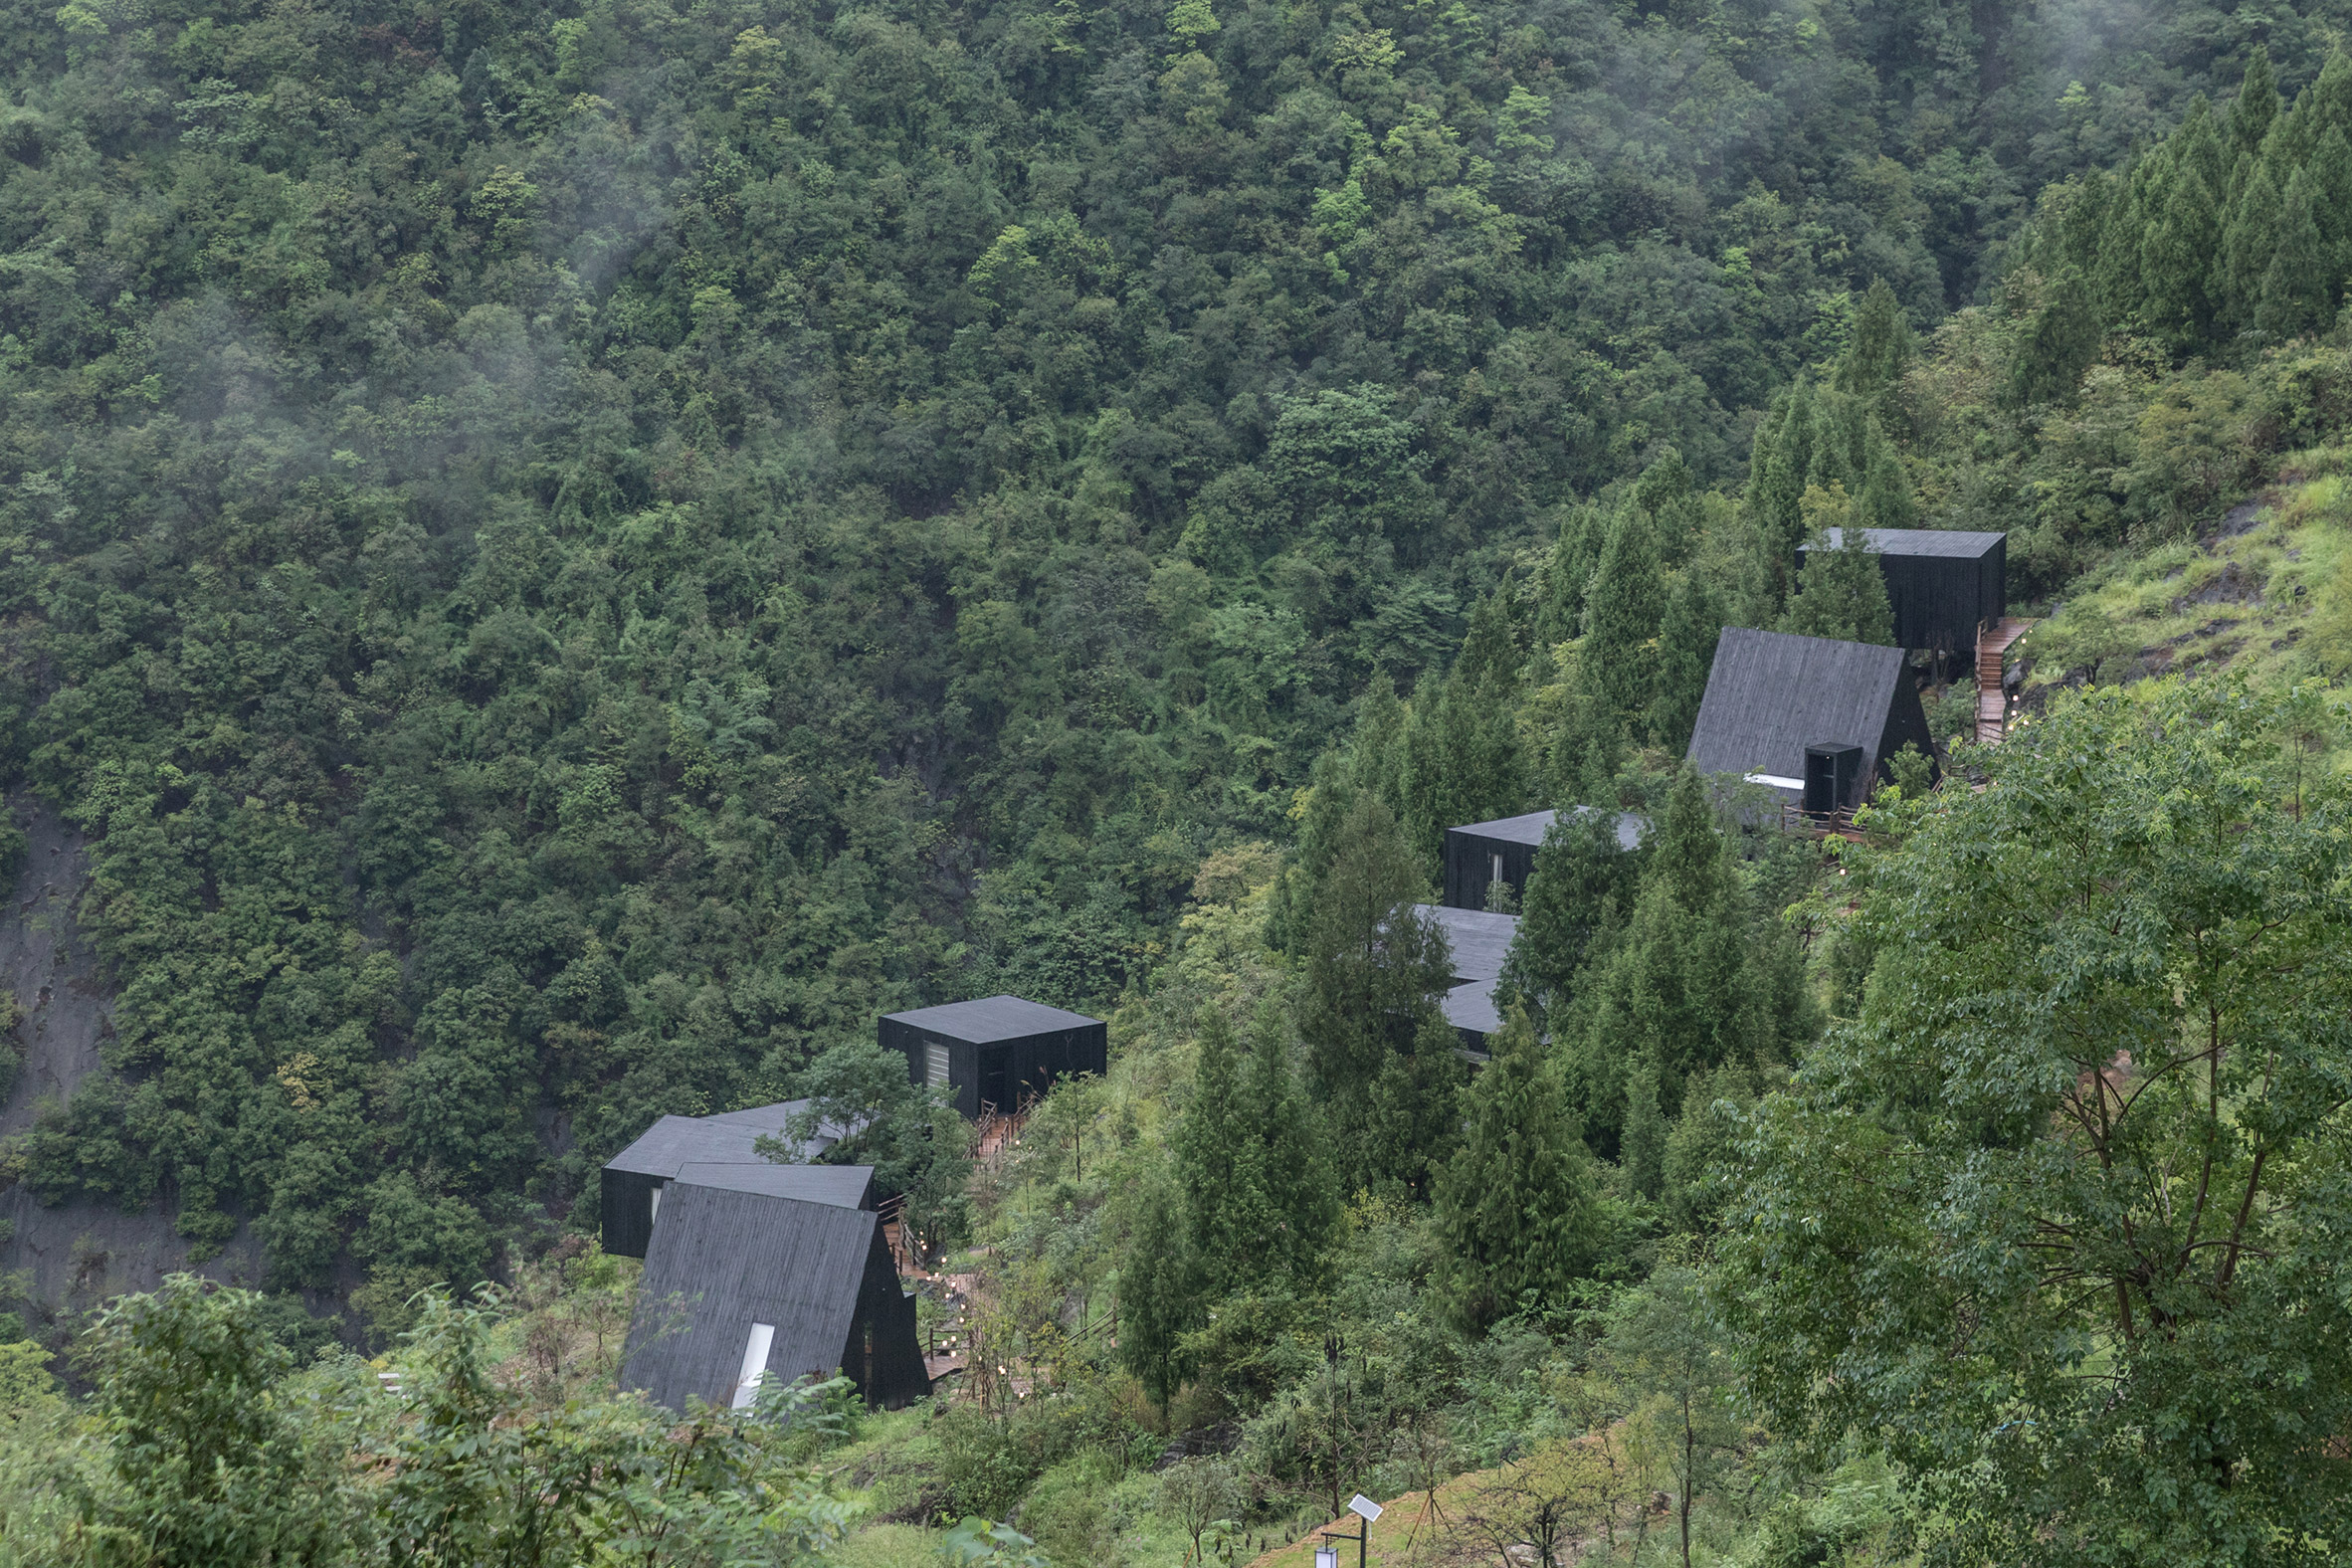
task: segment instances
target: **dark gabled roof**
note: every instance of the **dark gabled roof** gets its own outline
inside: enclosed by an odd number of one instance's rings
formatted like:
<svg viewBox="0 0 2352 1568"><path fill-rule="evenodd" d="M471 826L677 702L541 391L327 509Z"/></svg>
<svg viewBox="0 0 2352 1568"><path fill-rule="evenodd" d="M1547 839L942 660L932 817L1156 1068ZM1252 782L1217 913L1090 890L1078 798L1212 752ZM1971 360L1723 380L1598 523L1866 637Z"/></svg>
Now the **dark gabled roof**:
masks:
<svg viewBox="0 0 2352 1568"><path fill-rule="evenodd" d="M872 1208L873 1166L809 1164L780 1164L763 1160L753 1163L725 1162L692 1162L682 1166L674 1180L686 1184L768 1195L849 1208Z"/></svg>
<svg viewBox="0 0 2352 1568"><path fill-rule="evenodd" d="M1500 975L1504 959L1517 928L1517 918L1513 915L1431 904L1415 904L1415 910L1438 925L1446 934L1451 952L1453 973L1460 981L1491 981Z"/></svg>
<svg viewBox="0 0 2352 1568"><path fill-rule="evenodd" d="M1507 818L1455 827L1449 831L1511 843L1539 846L1558 815L1555 811L1546 810ZM1648 820L1636 814L1622 813L1617 816L1616 831L1619 848L1629 851L1639 848ZM1576 814L1581 815L1596 811L1593 807L1579 806L1570 809Z"/></svg>
<svg viewBox="0 0 2352 1568"><path fill-rule="evenodd" d="M1687 754L1694 769L1709 774L1756 774L1802 781L1806 746L1818 743L1859 745L1864 751L1864 772L1874 768L1906 658L1900 649L1728 627L1721 634Z"/></svg>
<svg viewBox="0 0 2352 1568"><path fill-rule="evenodd" d="M753 1143L762 1136L783 1136L789 1117L807 1108L808 1100L796 1100L704 1117L665 1116L610 1161L605 1168L670 1179L677 1176L681 1166L694 1162L749 1164L762 1160ZM812 1159L839 1140L822 1134L802 1144L802 1159Z"/></svg>
<svg viewBox="0 0 2352 1568"><path fill-rule="evenodd" d="M2001 532L1913 529L1871 529L1862 530L1866 547L1882 554L1968 558L1981 558L2000 545L2007 535ZM1843 548L1843 528L1824 529L1831 547Z"/></svg>
<svg viewBox="0 0 2352 1568"><path fill-rule="evenodd" d="M871 1211L673 1181L667 1189L641 1276L623 1375L623 1387L645 1389L657 1403L682 1411L690 1395L724 1406L732 1395L753 1323L768 1323L776 1330L766 1365L771 1379L828 1378L842 1364L880 1219Z"/></svg>
<svg viewBox="0 0 2352 1568"><path fill-rule="evenodd" d="M984 1044L1100 1025L1100 1020L1008 995L1001 995L886 1015L891 1022L973 1044Z"/></svg>

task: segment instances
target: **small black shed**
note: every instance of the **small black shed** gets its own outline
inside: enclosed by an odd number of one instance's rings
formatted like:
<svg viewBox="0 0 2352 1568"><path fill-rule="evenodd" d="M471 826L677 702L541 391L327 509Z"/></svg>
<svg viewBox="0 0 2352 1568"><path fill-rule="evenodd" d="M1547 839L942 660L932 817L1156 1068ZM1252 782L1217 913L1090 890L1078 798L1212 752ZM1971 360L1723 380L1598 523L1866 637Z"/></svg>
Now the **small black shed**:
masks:
<svg viewBox="0 0 2352 1568"><path fill-rule="evenodd" d="M752 1190L788 1193L824 1203L872 1208L872 1168L807 1164L781 1164L767 1160L753 1145L762 1136L782 1136L790 1117L806 1108L807 1100L795 1100L703 1117L664 1116L602 1168L600 1188L601 1245L608 1254L644 1258L662 1201L661 1190L692 1165L705 1185L727 1184L722 1172L733 1172L735 1180L756 1183ZM838 1140L822 1135L801 1145L801 1160L813 1160Z"/></svg>
<svg viewBox="0 0 2352 1568"><path fill-rule="evenodd" d="M1515 894L1523 894L1536 853L1558 814L1547 810L1446 830L1444 903L1451 908L1484 910L1490 885L1497 881L1508 882ZM1631 813L1618 815L1615 832L1621 849L1639 848L1646 820ZM1575 807L1577 814L1591 813L1595 808Z"/></svg>
<svg viewBox="0 0 2352 1568"><path fill-rule="evenodd" d="M1867 546L1876 551L1892 614L1895 642L1904 649L1968 650L1975 646L1979 624L1998 624L2006 613L2006 533L1915 529L1864 529ZM1825 530L1833 546L1842 543L1844 529ZM1796 567L1802 571L1810 545L1800 546Z"/></svg>
<svg viewBox="0 0 2352 1568"><path fill-rule="evenodd" d="M877 1025L880 1046L903 1055L914 1082L949 1085L957 1109L968 1118L980 1115L984 1107L1007 1112L1046 1089L1057 1078L1107 1071L1107 1029L1103 1021L1008 995L1000 995L884 1016Z"/></svg>
<svg viewBox="0 0 2352 1568"><path fill-rule="evenodd" d="M622 1387L643 1390L662 1406L682 1411L693 1397L724 1407L749 1405L761 1380L847 1375L870 1404L896 1408L930 1392L911 1295L903 1293L879 1216L872 1211L703 1185L681 1178L671 1183L647 1254L624 1357Z"/></svg>
<svg viewBox="0 0 2352 1568"><path fill-rule="evenodd" d="M1900 649L1726 627L1719 642L1686 756L1701 773L1742 775L1810 808L1834 796L1834 810L1858 806L1880 778L1890 777L1886 762L1907 741L1933 756L1923 705ZM1809 775L1820 793L1806 800Z"/></svg>

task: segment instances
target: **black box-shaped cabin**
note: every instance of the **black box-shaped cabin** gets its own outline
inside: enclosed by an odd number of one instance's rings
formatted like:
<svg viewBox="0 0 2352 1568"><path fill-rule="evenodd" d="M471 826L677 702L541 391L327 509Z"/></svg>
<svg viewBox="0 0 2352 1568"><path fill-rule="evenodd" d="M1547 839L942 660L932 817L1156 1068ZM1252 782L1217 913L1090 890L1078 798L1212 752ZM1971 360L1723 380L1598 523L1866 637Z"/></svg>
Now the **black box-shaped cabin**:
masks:
<svg viewBox="0 0 2352 1568"><path fill-rule="evenodd" d="M644 1390L658 1403L679 1412L694 1397L722 1407L746 1408L764 1382L846 1375L870 1404L895 1408L929 1393L912 1296L903 1292L879 1215L867 1210L714 1186L684 1176L671 1181L646 1257L625 1353L622 1387Z"/></svg>
<svg viewBox="0 0 2352 1568"><path fill-rule="evenodd" d="M796 1100L703 1117L664 1116L602 1168L599 1212L604 1252L644 1259L666 1187L689 1168L704 1185L747 1184L750 1190L794 1195L830 1205L873 1208L871 1167L770 1162L754 1145L763 1136L782 1138L790 1117L806 1108L807 1100ZM800 1145L801 1161L813 1160L838 1140L821 1134Z"/></svg>
<svg viewBox="0 0 2352 1568"><path fill-rule="evenodd" d="M1813 812L1849 809L1862 803L1880 778L1889 778L1888 759L1908 741L1933 756L1924 710L1901 649L1727 627L1721 635L1686 756L1700 773L1740 775Z"/></svg>
<svg viewBox="0 0 2352 1568"><path fill-rule="evenodd" d="M1998 624L2006 612L2006 533L1912 529L1864 529L1867 546L1876 551L1891 610L1895 642L1904 649L1964 650L1974 648L1980 624ZM1842 545L1844 529L1825 529L1830 544ZM1801 573L1811 547L1800 545L1796 566Z"/></svg>
<svg viewBox="0 0 2352 1568"><path fill-rule="evenodd" d="M1486 822L1448 828L1446 836L1444 904L1454 909L1485 910L1491 884L1498 881L1509 884L1515 899L1523 893L1538 850L1558 814L1547 810ZM1621 850L1638 849L1646 823L1639 815L1620 814L1616 823L1616 837ZM1594 808L1576 807L1577 814L1590 813Z"/></svg>
<svg viewBox="0 0 2352 1568"><path fill-rule="evenodd" d="M958 1111L975 1118L985 1109L1009 1112L1047 1088L1057 1078L1107 1071L1107 1029L1100 1020L1005 994L884 1016L877 1025L880 1046L904 1056L913 1082L948 1085Z"/></svg>

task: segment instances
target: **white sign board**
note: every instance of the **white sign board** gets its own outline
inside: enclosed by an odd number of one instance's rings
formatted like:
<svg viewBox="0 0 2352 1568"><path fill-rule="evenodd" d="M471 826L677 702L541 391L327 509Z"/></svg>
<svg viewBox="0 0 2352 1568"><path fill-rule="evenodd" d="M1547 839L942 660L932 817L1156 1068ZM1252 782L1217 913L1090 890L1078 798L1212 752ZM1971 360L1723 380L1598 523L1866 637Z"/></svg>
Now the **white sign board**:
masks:
<svg viewBox="0 0 2352 1568"><path fill-rule="evenodd" d="M1382 1506L1359 1493L1352 1498L1348 1506L1351 1511L1356 1513L1369 1522L1378 1520L1383 1511Z"/></svg>

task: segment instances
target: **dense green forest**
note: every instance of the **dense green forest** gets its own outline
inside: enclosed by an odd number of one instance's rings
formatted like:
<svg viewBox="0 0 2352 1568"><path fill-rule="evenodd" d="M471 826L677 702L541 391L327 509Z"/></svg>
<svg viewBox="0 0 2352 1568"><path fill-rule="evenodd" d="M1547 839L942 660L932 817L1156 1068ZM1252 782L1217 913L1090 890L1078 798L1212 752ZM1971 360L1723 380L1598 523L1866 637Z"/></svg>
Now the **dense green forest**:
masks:
<svg viewBox="0 0 2352 1568"><path fill-rule="evenodd" d="M92 1324L86 1304L13 1299L41 1357L0 1350L0 1390L39 1434L82 1432L75 1473L25 1481L0 1510L133 1561L475 1560L557 1460L598 1520L512 1561L658 1560L663 1517L717 1559L832 1550L847 1472L910 1526L964 1513L1064 1522L1055 1562L1118 1560L1153 1492L1154 1432L1222 1431L1266 1486L1222 1499L1233 1530L1267 1529L1340 1484L1341 1461L1399 1492L1597 1431L1609 1483L1679 1498L1682 1549L2019 1560L2102 1543L2117 1562L2322 1559L2347 1529L2308 1476L2264 1468L2336 1442L2341 1353L2298 1311L2342 1153L2337 1057L2117 1152L2153 1172L2220 1160L2273 1236L2249 1287L2166 1295L2121 1326L1984 1306L2016 1280L1991 1255L1923 1263L1952 1214L2013 1237L2078 1068L2051 1042L2149 1022L2190 994L2243 1027L2332 1039L2319 1014L2287 1020L2226 959L2193 984L2162 898L2209 899L2218 920L2292 931L2322 1010L2337 738L2323 686L2352 671L2352 65L2339 6L8 2L0 30L0 774L89 835L91 876L73 907L114 997L101 1068L0 1145L0 1176L43 1202L172 1215L201 1265L249 1224L264 1251L257 1297L191 1285ZM1114 1063L1039 1112L1070 1144L978 1170L920 1138L883 1137L925 1216L991 1286L991 1333L1063 1391L1016 1420L943 1408L916 1435L840 1410L786 1438L719 1422L683 1459L642 1411L556 1353L537 1383L506 1376L626 1295L584 1246L597 1164L658 1118L864 1082L875 1016L1001 989L1110 1016ZM1888 642L1886 603L1867 552L1794 551L1828 526L1943 526L2008 532L2012 597L2042 612L2025 727L1999 762L1961 747L1974 694L1925 669L1941 774L1924 757L1885 803L1882 877L1868 859L1758 831L1676 764L1727 624ZM1437 939L1399 914L1427 890L1446 824L1578 802L1643 809L1651 841L1634 857L1565 833L1530 882L1493 1061L1473 1077L1436 1003ZM2070 1381L2067 1345L2129 1360L2139 1323L2212 1321L2196 1350L2148 1352L2204 1453L2147 1452ZM1990 968L1905 960L1908 942L1984 963L2055 964L2016 927L1971 927L1970 873L2040 911L2084 1002L2052 1035ZM2099 952L2010 835L2073 835L2141 855L2103 882L2140 946ZM319 1513L239 1535L242 1507L336 1456L397 1451L446 1489L322 1495ZM198 1365L247 1436L218 1494L156 1434L171 1378ZM2314 1424L2253 1431L2202 1369L2261 1354L2310 1389ZM449 1393L431 1433L353 1404L378 1350ZM1835 1246L1794 1217L1893 1154L1920 1184L1882 1191ZM2184 825L2264 824L2243 884L2179 849ZM2073 1276L2129 1284L2171 1257L2136 1228ZM1901 1285L1903 1308L1842 1353L1822 1316ZM173 1485L205 1494L216 1537L122 1510ZM555 1423L487 1471L468 1433ZM2044 1435L2032 1457L1970 1452L1963 1428ZM2066 690L2204 668L2204 682L2086 698ZM37 1364L88 1329L63 1407ZM1936 1331L1982 1324L1966 1389ZM2163 1496L2166 1525L2113 1513L2117 1487ZM2096 793L2173 825L2120 833ZM506 1315L465 1305L476 1280L505 1281Z"/></svg>

